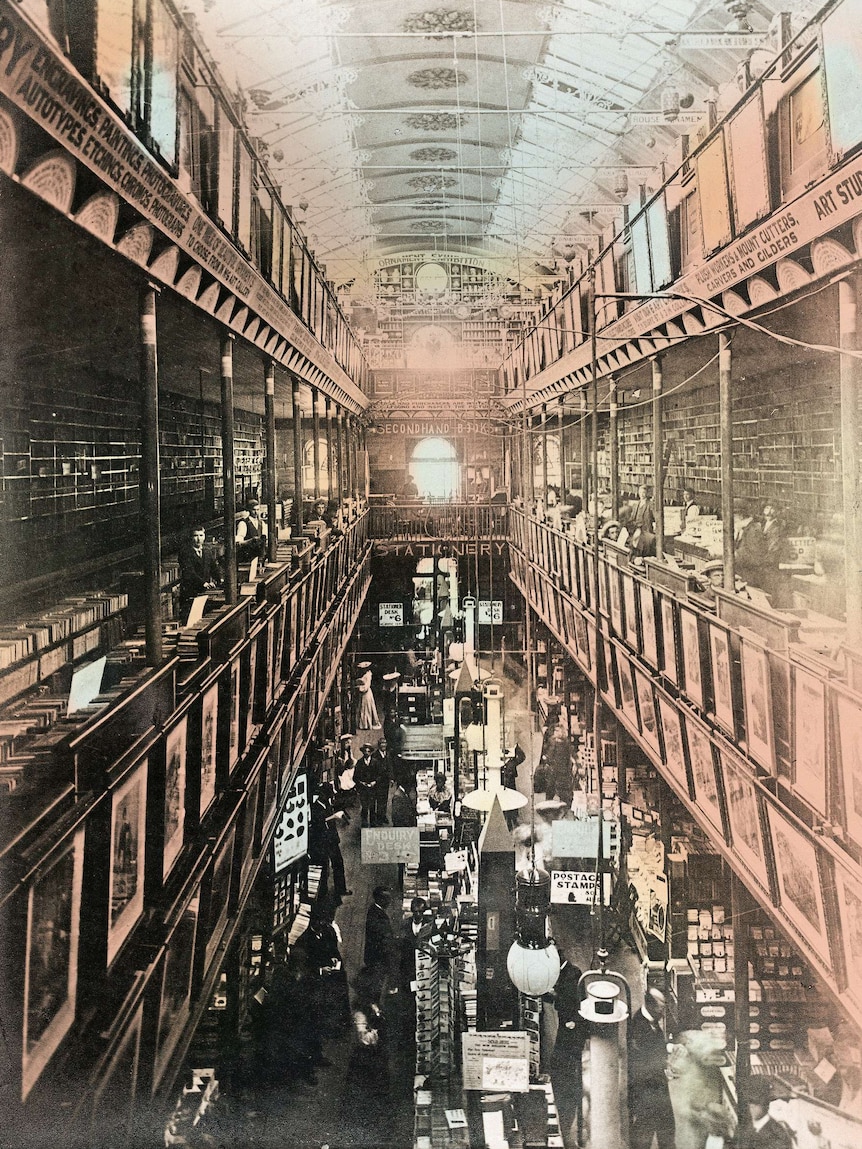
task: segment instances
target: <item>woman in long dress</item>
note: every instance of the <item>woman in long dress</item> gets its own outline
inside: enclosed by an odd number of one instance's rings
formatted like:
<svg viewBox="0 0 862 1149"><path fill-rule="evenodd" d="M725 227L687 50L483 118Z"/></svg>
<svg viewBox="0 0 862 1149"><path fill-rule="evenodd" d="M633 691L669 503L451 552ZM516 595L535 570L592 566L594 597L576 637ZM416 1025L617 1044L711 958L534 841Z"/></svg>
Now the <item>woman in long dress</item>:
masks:
<svg viewBox="0 0 862 1149"><path fill-rule="evenodd" d="M364 730L380 727L380 722L374 697L371 686L372 678L372 671L370 665L356 681L356 687L359 697L357 729Z"/></svg>

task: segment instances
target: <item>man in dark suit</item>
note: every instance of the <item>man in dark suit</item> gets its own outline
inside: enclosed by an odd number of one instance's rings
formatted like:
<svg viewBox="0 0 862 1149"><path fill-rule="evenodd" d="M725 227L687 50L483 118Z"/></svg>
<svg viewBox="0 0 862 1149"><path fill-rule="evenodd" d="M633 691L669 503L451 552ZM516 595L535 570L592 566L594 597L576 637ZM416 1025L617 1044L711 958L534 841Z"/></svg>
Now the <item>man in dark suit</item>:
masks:
<svg viewBox="0 0 862 1149"><path fill-rule="evenodd" d="M222 582L222 574L220 564L214 548L205 542L205 530L200 527L195 527L190 536L180 547L178 556L180 569L179 598L181 616L184 620L194 598L215 589Z"/></svg>
<svg viewBox="0 0 862 1149"><path fill-rule="evenodd" d="M580 1016L579 984L582 972L578 966L570 962L561 951L561 969L554 993L559 1024L551 1061L550 1070L560 1117L561 1129L567 1144L578 1144L580 1139L581 1107L583 1091L582 1064L584 1046L589 1035L589 1023Z"/></svg>
<svg viewBox="0 0 862 1149"><path fill-rule="evenodd" d="M665 997L661 991L652 987L647 989L643 1006L633 1014L628 1027L630 1149L651 1149L654 1133L657 1137L658 1149L675 1149L675 1122L665 1069L667 1058L666 1040L662 1027L665 1008Z"/></svg>
<svg viewBox="0 0 862 1149"><path fill-rule="evenodd" d="M390 901L390 892L386 886L378 886L373 890L372 899L366 914L364 950L364 965L368 975L370 989L375 1001L379 1003L384 983L388 981L388 993L393 994L398 992L396 968L398 953L397 943L387 911Z"/></svg>
<svg viewBox="0 0 862 1149"><path fill-rule="evenodd" d="M407 791L404 777L400 776L396 781L396 786L391 799L391 823L393 827L415 827L417 823L417 811L415 803ZM405 863L401 861L398 865L398 884L399 890L403 890Z"/></svg>
<svg viewBox="0 0 862 1149"><path fill-rule="evenodd" d="M771 1101L777 1099L777 1093L774 1089L772 1079L764 1076L755 1076L750 1078L741 1091L748 1104L752 1127L740 1131L738 1144L745 1149L792 1149L794 1138L787 1126L770 1115L769 1108Z"/></svg>

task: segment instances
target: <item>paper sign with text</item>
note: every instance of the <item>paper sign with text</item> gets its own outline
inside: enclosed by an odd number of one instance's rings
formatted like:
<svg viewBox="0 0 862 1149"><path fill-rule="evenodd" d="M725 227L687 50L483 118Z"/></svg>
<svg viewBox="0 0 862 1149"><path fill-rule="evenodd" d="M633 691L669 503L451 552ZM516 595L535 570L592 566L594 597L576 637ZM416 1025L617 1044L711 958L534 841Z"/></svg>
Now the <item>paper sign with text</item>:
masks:
<svg viewBox="0 0 862 1149"><path fill-rule="evenodd" d="M488 1031L490 1032L463 1033L462 1041L463 1089L476 1089L497 1088L485 1084L485 1063L488 1059L493 1063L500 1061L521 1062L527 1069L526 1080L528 1084L529 1049L529 1034L524 1031ZM493 1064L492 1069L495 1074L500 1070ZM508 1085L499 1088L511 1088ZM529 1088L526 1083L524 1089Z"/></svg>
<svg viewBox="0 0 862 1149"><path fill-rule="evenodd" d="M363 827L361 831L361 864L413 863L418 864L420 859L420 832L418 827Z"/></svg>

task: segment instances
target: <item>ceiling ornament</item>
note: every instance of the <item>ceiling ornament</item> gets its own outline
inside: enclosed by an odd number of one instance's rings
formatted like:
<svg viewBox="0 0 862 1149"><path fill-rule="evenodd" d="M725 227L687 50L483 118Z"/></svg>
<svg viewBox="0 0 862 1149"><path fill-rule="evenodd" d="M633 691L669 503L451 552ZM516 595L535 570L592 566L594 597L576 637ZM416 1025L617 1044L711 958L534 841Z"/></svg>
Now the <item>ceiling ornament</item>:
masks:
<svg viewBox="0 0 862 1149"><path fill-rule="evenodd" d="M448 67L434 67L415 70L407 76L407 82L417 88L428 90L440 90L453 88L466 83L467 77L464 72Z"/></svg>
<svg viewBox="0 0 862 1149"><path fill-rule="evenodd" d="M476 32L476 24L471 14L457 9L441 7L409 15L402 23L402 31L414 33L423 32L430 38L448 33L461 32Z"/></svg>
<svg viewBox="0 0 862 1149"><path fill-rule="evenodd" d="M428 193L441 191L455 186L457 182L456 178L436 173L428 173L414 176L407 180L408 186L422 192Z"/></svg>
<svg viewBox="0 0 862 1149"><path fill-rule="evenodd" d="M447 201L419 200L409 206L425 211L433 211L444 210L450 205Z"/></svg>
<svg viewBox="0 0 862 1149"><path fill-rule="evenodd" d="M421 233L438 232L444 229L447 225L449 221L445 220L416 220L411 223L410 227L412 231Z"/></svg>
<svg viewBox="0 0 862 1149"><path fill-rule="evenodd" d="M464 116L460 113L438 112L423 112L408 115L405 119L406 126L416 129L426 131L435 131L454 130L464 126Z"/></svg>
<svg viewBox="0 0 862 1149"><path fill-rule="evenodd" d="M457 158L457 153L454 149L443 147L427 146L415 150L410 153L410 158L419 162L429 163L444 162L450 161Z"/></svg>

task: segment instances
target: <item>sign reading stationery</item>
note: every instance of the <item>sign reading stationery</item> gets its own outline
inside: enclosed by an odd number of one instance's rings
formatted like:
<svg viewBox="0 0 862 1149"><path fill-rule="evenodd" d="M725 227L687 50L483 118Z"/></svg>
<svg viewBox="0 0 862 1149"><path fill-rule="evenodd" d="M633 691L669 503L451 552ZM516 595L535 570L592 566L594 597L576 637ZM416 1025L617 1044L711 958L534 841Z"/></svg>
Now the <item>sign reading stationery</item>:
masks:
<svg viewBox="0 0 862 1149"><path fill-rule="evenodd" d="M361 864L411 863L418 864L420 859L419 832L418 827L363 827L361 831Z"/></svg>
<svg viewBox="0 0 862 1149"><path fill-rule="evenodd" d="M529 1034L525 1031L491 1031L462 1034L463 1089L468 1090L504 1089L516 1092L526 1092L529 1088Z"/></svg>

